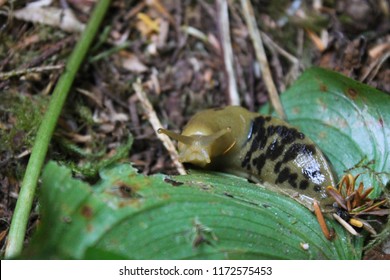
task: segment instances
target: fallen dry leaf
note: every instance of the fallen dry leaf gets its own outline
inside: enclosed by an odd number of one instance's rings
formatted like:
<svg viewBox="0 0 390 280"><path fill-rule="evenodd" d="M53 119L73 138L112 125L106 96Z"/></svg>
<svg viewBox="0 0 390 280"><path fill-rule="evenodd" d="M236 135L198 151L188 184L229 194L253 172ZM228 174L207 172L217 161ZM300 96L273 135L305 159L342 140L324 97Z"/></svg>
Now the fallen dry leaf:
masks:
<svg viewBox="0 0 390 280"><path fill-rule="evenodd" d="M30 22L39 23L56 27L58 27L65 31L70 32L80 32L84 30L85 24L81 23L74 15L70 9L61 9L53 7L43 7L27 6L14 12L14 16L18 19Z"/></svg>
<svg viewBox="0 0 390 280"><path fill-rule="evenodd" d="M133 54L128 52L123 51L120 53L122 58L121 62L122 66L122 67L130 71L140 73L144 72L148 70L148 67L140 61L138 57L137 56Z"/></svg>

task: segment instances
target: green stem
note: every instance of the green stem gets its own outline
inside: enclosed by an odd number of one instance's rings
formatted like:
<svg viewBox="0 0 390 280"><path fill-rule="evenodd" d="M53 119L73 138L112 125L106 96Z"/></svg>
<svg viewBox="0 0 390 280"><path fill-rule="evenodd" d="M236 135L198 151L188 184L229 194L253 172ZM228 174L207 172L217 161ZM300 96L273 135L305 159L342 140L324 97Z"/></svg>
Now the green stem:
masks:
<svg viewBox="0 0 390 280"><path fill-rule="evenodd" d="M76 74L89 48L107 10L111 0L99 0L83 33L80 40L75 47L67 63L66 67L55 88L47 111L39 128L29 161L26 170L12 220L7 242L5 254L5 258L12 258L17 256L21 253L26 232L27 225L39 176L47 153L48 147L62 109Z"/></svg>

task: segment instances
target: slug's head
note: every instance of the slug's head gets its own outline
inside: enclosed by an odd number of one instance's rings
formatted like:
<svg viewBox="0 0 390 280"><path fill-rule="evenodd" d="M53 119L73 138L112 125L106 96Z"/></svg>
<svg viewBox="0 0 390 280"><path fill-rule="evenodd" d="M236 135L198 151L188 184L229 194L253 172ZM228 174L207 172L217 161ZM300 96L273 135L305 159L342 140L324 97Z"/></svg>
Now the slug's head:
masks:
<svg viewBox="0 0 390 280"><path fill-rule="evenodd" d="M231 127L227 127L212 133L204 133L200 132L192 134L186 135L186 130L181 134L176 133L162 128L158 129L158 133L165 134L171 138L178 141L179 159L181 162L185 162L193 164L198 166L203 167L211 163L212 158L216 156L221 155L229 151L234 145L236 141L231 141L227 144L224 140L224 136L231 133Z"/></svg>

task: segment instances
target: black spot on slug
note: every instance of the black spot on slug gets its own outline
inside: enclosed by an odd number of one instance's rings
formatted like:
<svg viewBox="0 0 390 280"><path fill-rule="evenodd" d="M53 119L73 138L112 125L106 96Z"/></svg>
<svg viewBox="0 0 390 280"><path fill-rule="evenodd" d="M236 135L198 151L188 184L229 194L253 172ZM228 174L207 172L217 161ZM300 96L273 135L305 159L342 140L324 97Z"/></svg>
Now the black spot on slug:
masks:
<svg viewBox="0 0 390 280"><path fill-rule="evenodd" d="M296 181L298 177L298 174L296 173L292 173L289 178L288 181L288 182L293 188L297 188L297 183Z"/></svg>
<svg viewBox="0 0 390 280"><path fill-rule="evenodd" d="M260 173L261 175L261 171L264 166L266 162L266 156L263 154L261 154L256 160L256 165L255 165L259 175Z"/></svg>
<svg viewBox="0 0 390 280"><path fill-rule="evenodd" d="M281 165L282 165L282 161L280 161L276 163L274 168L274 172L277 173L279 173Z"/></svg>
<svg viewBox="0 0 390 280"><path fill-rule="evenodd" d="M315 185L313 189L314 189L315 192L320 192L322 189L323 188L319 185Z"/></svg>
<svg viewBox="0 0 390 280"><path fill-rule="evenodd" d="M251 161L252 166L256 166L257 165L258 157L254 157L252 160L252 163Z"/></svg>
<svg viewBox="0 0 390 280"><path fill-rule="evenodd" d="M277 126L270 125L269 127L268 125L267 131L268 137L274 135L275 133L279 135L281 140L282 144L289 144L293 143L296 139L304 139L305 135L294 128L289 128L285 126L281 125L277 125Z"/></svg>
<svg viewBox="0 0 390 280"><path fill-rule="evenodd" d="M295 128L288 128L284 126L283 126L277 131L280 136L281 136L282 140L282 143L287 144L293 143L297 138L301 139L303 138L301 138L303 134L298 132Z"/></svg>
<svg viewBox="0 0 390 280"><path fill-rule="evenodd" d="M289 161L296 159L296 158L298 155L299 154L306 154L315 155L316 151L314 145L309 145L297 143L296 144L292 144L285 154L284 153L283 163L287 163Z"/></svg>
<svg viewBox="0 0 390 280"><path fill-rule="evenodd" d="M265 122L264 117L260 116L254 119L253 124L253 130L252 137L253 141L251 146L250 151L253 152L260 149L260 150L264 149L265 146L267 142L268 137L264 125Z"/></svg>
<svg viewBox="0 0 390 280"><path fill-rule="evenodd" d="M247 168L251 166L249 164L251 157L251 153L248 151L245 156L241 164L241 167L249 169Z"/></svg>
<svg viewBox="0 0 390 280"><path fill-rule="evenodd" d="M252 160L252 164L257 167L259 175L265 162L265 156L257 159L253 159L252 158L253 153L264 148L267 142L267 136L265 128L265 117L261 116L255 118L252 122L250 130L250 135L248 139L248 145L250 142L250 147L245 155L243 160L241 164L242 167L248 170L251 168L250 164L251 158Z"/></svg>
<svg viewBox="0 0 390 280"><path fill-rule="evenodd" d="M323 176L319 169L314 170L304 169L303 171L303 175L307 178L313 180L314 180L318 178L321 182L320 178L323 177Z"/></svg>
<svg viewBox="0 0 390 280"><path fill-rule="evenodd" d="M268 147L266 153L266 157L272 160L274 160L276 159L283 153L284 149L284 145L280 145L278 141L276 140L274 140Z"/></svg>
<svg viewBox="0 0 390 280"><path fill-rule="evenodd" d="M276 131L276 128L278 128L272 125L271 125L267 127L267 135L270 136L274 135Z"/></svg>
<svg viewBox="0 0 390 280"><path fill-rule="evenodd" d="M290 169L287 167L285 167L279 174L275 182L276 184L281 183L282 183L288 180L290 173Z"/></svg>
<svg viewBox="0 0 390 280"><path fill-rule="evenodd" d="M283 183L286 181L287 181L292 188L297 188L298 186L297 182L298 176L298 174L296 173L291 173L290 169L287 167L285 167L279 174L275 182L276 184Z"/></svg>
<svg viewBox="0 0 390 280"><path fill-rule="evenodd" d="M299 189L303 190L307 189L307 188L309 185L309 181L305 180L302 180L299 185Z"/></svg>

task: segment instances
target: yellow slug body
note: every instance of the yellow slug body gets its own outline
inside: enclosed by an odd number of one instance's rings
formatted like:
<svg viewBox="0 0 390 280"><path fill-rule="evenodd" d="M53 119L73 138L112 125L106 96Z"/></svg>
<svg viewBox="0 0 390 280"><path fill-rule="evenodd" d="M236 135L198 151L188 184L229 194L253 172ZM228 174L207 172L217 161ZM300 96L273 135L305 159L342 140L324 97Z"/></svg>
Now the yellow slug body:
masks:
<svg viewBox="0 0 390 280"><path fill-rule="evenodd" d="M207 169L223 171L245 177L256 182L264 182L277 187L280 191L293 197L309 208L313 200L320 202L323 210L328 211L333 209L332 205L333 201L326 193L326 187L335 185L331 167L323 154L312 140L292 126L279 119L254 113L238 106L229 106L222 109L211 109L199 112L193 116L185 127L181 135L162 129L158 130L177 140L180 160L185 163L190 163Z"/></svg>

